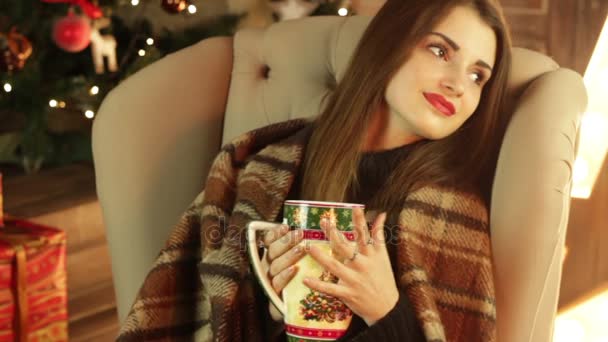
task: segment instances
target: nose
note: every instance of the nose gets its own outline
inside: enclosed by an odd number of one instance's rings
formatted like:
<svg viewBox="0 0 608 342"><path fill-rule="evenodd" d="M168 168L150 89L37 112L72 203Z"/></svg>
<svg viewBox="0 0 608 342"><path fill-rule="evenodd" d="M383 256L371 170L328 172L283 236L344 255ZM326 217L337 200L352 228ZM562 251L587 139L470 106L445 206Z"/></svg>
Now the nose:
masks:
<svg viewBox="0 0 608 342"><path fill-rule="evenodd" d="M442 89L448 94L452 96L461 97L464 92L464 72L460 72L457 67L453 67L447 72L441 80L440 84Z"/></svg>

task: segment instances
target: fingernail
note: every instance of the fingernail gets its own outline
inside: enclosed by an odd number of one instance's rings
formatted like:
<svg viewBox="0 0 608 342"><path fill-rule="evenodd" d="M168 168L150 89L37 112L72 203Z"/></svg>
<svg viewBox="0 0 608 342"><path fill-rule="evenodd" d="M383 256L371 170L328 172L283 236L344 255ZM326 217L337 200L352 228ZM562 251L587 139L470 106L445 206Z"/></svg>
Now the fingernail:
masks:
<svg viewBox="0 0 608 342"><path fill-rule="evenodd" d="M294 265L290 266L288 269L288 273L291 274L295 272L296 266Z"/></svg>
<svg viewBox="0 0 608 342"><path fill-rule="evenodd" d="M302 251L302 247L300 246L298 246L294 248L294 254L300 254Z"/></svg>

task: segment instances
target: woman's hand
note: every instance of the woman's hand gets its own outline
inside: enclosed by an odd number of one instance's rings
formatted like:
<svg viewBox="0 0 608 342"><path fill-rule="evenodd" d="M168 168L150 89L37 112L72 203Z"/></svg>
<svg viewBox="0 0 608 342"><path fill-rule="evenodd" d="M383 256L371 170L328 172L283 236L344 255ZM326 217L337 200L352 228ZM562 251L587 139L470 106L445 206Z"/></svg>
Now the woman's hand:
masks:
<svg viewBox="0 0 608 342"><path fill-rule="evenodd" d="M262 240L267 249L264 254L261 265L262 271L268 276L275 291L280 296L283 289L295 275L297 272L297 265L295 265L305 254L303 246L298 244L303 240L303 233L300 229L289 231L289 227L285 225L274 224L276 227L267 230ZM271 316L275 321L281 321L283 318L279 310L270 301L269 308Z"/></svg>
<svg viewBox="0 0 608 342"><path fill-rule="evenodd" d="M369 239L363 209L357 207L352 214L356 232L356 247L345 238L343 234L337 231L335 225L324 220L321 224L323 230L329 237L332 251L345 260L344 264L315 247L310 247L308 253L321 265L331 273L339 278L339 282L335 284L311 278L304 278L304 284L312 289L338 298L370 326L374 324L392 310L400 297L394 277L388 252L385 244L384 225L386 214L382 213L376 218Z"/></svg>

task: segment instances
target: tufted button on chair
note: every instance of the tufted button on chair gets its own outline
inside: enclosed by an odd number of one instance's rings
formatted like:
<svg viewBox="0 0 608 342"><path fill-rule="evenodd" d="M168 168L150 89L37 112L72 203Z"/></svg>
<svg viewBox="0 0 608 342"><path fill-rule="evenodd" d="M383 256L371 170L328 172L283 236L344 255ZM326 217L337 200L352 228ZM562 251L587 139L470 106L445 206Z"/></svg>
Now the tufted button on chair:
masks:
<svg viewBox="0 0 608 342"><path fill-rule="evenodd" d="M103 211L112 263L119 318L124 319L145 276L174 224L182 212L202 189L211 162L222 144L244 132L279 121L316 115L321 111L324 96L333 89L344 73L350 56L371 18L358 16L344 18L327 16L280 22L265 29L250 29L237 32L234 37L210 38L166 57L134 75L117 87L105 99L93 126L93 148L99 198ZM493 191L490 222L495 270L499 342L551 341L560 285L562 256L570 203L569 197L580 115L586 107L586 92L579 74L560 67L548 57L529 50L516 48L509 88L513 115L501 148Z"/></svg>

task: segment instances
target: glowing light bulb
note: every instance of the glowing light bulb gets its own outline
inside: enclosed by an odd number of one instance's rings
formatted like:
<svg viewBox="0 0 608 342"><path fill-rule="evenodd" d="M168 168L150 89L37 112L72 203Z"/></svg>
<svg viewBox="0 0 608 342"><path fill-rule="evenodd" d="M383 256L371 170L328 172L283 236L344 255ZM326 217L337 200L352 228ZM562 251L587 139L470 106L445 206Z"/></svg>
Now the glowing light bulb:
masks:
<svg viewBox="0 0 608 342"><path fill-rule="evenodd" d="M131 5L133 6L137 6L139 4L139 0L131 0Z"/></svg>
<svg viewBox="0 0 608 342"><path fill-rule="evenodd" d="M138 51L138 55L142 57L145 56L146 52L145 50L141 49Z"/></svg>
<svg viewBox="0 0 608 342"><path fill-rule="evenodd" d="M92 110L86 110L84 114L88 119L90 119L94 118L95 114Z"/></svg>
<svg viewBox="0 0 608 342"><path fill-rule="evenodd" d="M197 11L197 9L195 5L189 5L188 8L188 12L191 14L195 14Z"/></svg>
<svg viewBox="0 0 608 342"><path fill-rule="evenodd" d="M8 93L12 91L12 87L11 84L7 83L6 82L3 86L4 91Z"/></svg>
<svg viewBox="0 0 608 342"><path fill-rule="evenodd" d="M99 87L97 86L93 86L92 88L91 86L89 93L92 95L97 95L99 92Z"/></svg>
<svg viewBox="0 0 608 342"><path fill-rule="evenodd" d="M348 9L346 8L340 8L338 11L339 16L347 16L348 14Z"/></svg>
<svg viewBox="0 0 608 342"><path fill-rule="evenodd" d="M55 99L51 99L49 102L49 106L53 108L57 107L58 103Z"/></svg>
<svg viewBox="0 0 608 342"><path fill-rule="evenodd" d="M154 44L154 39L152 38L147 38L146 42L148 46L149 45L150 46Z"/></svg>

